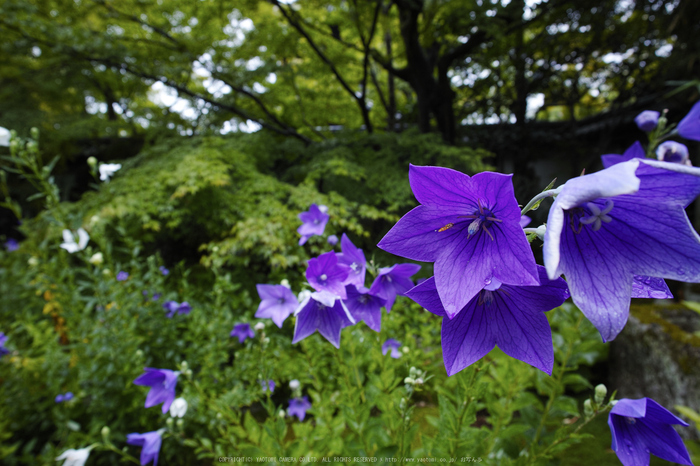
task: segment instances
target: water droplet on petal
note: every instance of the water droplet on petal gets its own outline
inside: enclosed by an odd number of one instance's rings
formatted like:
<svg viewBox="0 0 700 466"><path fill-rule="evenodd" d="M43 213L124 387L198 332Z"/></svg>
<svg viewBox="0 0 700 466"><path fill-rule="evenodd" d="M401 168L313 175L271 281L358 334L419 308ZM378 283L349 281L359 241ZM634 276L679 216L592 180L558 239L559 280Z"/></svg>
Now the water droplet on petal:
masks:
<svg viewBox="0 0 700 466"><path fill-rule="evenodd" d="M488 278L484 280L484 285L489 285L492 281L492 279L490 278Z"/></svg>
<svg viewBox="0 0 700 466"><path fill-rule="evenodd" d="M680 275L684 275L685 273L684 269L683 268L679 268L678 267L677 272Z"/></svg>
<svg viewBox="0 0 700 466"><path fill-rule="evenodd" d="M667 298L667 294L665 292L659 291L652 291L650 294L651 297L657 299L663 299Z"/></svg>

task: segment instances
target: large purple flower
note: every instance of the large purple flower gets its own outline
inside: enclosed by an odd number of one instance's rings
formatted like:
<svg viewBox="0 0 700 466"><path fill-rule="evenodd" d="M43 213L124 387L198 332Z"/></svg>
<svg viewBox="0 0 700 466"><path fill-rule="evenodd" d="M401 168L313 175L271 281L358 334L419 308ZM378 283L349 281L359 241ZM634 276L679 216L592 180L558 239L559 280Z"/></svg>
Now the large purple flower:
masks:
<svg viewBox="0 0 700 466"><path fill-rule="evenodd" d="M344 302L351 315L358 321L364 321L373 331L380 332L381 328L381 307L386 304L386 299L373 295L369 290L362 286L357 287L353 285L346 286L347 298Z"/></svg>
<svg viewBox="0 0 700 466"><path fill-rule="evenodd" d="M554 360L551 332L548 321L544 313L562 304L569 296L566 283L560 278L549 282L544 267L537 266L541 286L516 286L503 284L495 278L451 320L446 313L437 291L435 281L432 277L409 291L406 295L429 311L443 318L442 327L442 343L444 364L449 377L487 355L496 345L509 356L525 362L551 375Z"/></svg>
<svg viewBox="0 0 700 466"><path fill-rule="evenodd" d="M371 286L369 293L384 299L386 302L385 306L388 313L390 312L397 295L403 295L414 286L413 281L409 278L420 270L421 266L414 264L397 264L390 267L380 268L377 276Z"/></svg>
<svg viewBox="0 0 700 466"><path fill-rule="evenodd" d="M306 272L306 277L310 285L317 291L327 291L343 299L347 298L344 281L348 278L350 269L338 266L338 259L334 251L330 251L315 258L309 260Z"/></svg>
<svg viewBox="0 0 700 466"><path fill-rule="evenodd" d="M687 450L681 438L672 426L673 424L688 425L649 397L635 400L622 399L617 402L610 412L608 422L612 436L612 448L624 466L638 466L649 465L651 454L668 461L680 464L693 466Z"/></svg>
<svg viewBox="0 0 700 466"><path fill-rule="evenodd" d="M132 433L127 435L127 443L131 445L143 446L140 457L140 464L144 466L153 460L153 466L157 466L160 447L161 447L161 431L154 431L142 434Z"/></svg>
<svg viewBox="0 0 700 466"><path fill-rule="evenodd" d="M289 416L296 415L300 422L304 420L306 415L306 411L310 409L312 405L309 401L307 396L300 398L294 398L290 400L289 405L288 412Z"/></svg>
<svg viewBox="0 0 700 466"><path fill-rule="evenodd" d="M303 212L298 215L299 219L302 221L302 225L296 230L301 236L299 241L299 245L303 245L311 236L318 235L322 235L329 218L326 207L312 204L307 212Z"/></svg>
<svg viewBox="0 0 700 466"><path fill-rule="evenodd" d="M11 352L4 346L7 340L7 336L3 333L5 332L0 332L0 357L1 357Z"/></svg>
<svg viewBox="0 0 700 466"><path fill-rule="evenodd" d="M256 288L261 300L261 302L255 315L256 318L270 318L280 329L288 316L292 314L299 304L296 298L290 289L282 285L273 285L257 284Z"/></svg>
<svg viewBox="0 0 700 466"><path fill-rule="evenodd" d="M173 400L175 399L175 389L179 372L164 369L144 368L146 372L132 382L137 385L152 387L151 388L146 398L145 407L148 408L163 402L162 413L167 413Z"/></svg>
<svg viewBox="0 0 700 466"><path fill-rule="evenodd" d="M494 277L504 283L521 286L538 285L536 265L530 246L520 225L521 213L514 195L511 175L484 172L471 177L451 169L436 167L419 167L410 165L409 180L414 194L421 205L413 209L400 220L379 243L379 247L394 254L418 261L434 262L435 280L438 292L449 316L454 316L483 288L485 281Z"/></svg>
<svg viewBox="0 0 700 466"><path fill-rule="evenodd" d="M645 152L640 142L638 140L625 151L623 155L615 154L610 154L602 155L601 157L604 168L607 168L613 165L623 162L628 161L634 158L638 158L642 159L646 158Z"/></svg>
<svg viewBox="0 0 700 466"><path fill-rule="evenodd" d="M355 320L339 299L331 299L332 303L326 300L324 296L319 296L320 293L312 293L311 297L302 302L296 314L296 321L294 335L292 343L294 344L309 336L318 330L320 334L330 342L339 349L341 328L355 324Z"/></svg>
<svg viewBox="0 0 700 466"><path fill-rule="evenodd" d="M343 233L341 240L342 253L337 255L338 263L349 268L349 274L345 282L347 284L355 285L359 287L364 286L366 269L366 262L364 254L362 250L354 246L345 233Z"/></svg>
<svg viewBox="0 0 700 466"><path fill-rule="evenodd" d="M684 209L700 192L700 169L681 165L645 159L636 159L610 167L600 172L569 180L563 187L550 210L544 242L544 261L550 279L564 273L574 302L597 328L605 341L612 340L622 329L627 321L635 276L668 278L683 281L700 282L700 238L691 226Z"/></svg>
<svg viewBox="0 0 700 466"><path fill-rule="evenodd" d="M242 323L240 324L236 324L230 334L231 337L236 337L239 339L239 343L243 343L247 338L255 338L255 332L253 331L248 323Z"/></svg>
<svg viewBox="0 0 700 466"><path fill-rule="evenodd" d="M691 110L679 123L677 129L678 133L684 138L693 140L700 141L700 101L693 106Z"/></svg>

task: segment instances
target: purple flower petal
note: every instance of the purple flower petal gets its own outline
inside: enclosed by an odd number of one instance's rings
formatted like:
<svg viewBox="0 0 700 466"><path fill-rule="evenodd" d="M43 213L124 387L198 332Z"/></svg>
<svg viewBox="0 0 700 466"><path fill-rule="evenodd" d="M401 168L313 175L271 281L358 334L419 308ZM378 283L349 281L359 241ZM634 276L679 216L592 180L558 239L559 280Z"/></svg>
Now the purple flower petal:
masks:
<svg viewBox="0 0 700 466"><path fill-rule="evenodd" d="M625 151L623 155L613 154L609 154L601 156L602 162L605 169L613 165L630 160L636 158L644 159L646 156L645 152L640 142L637 141Z"/></svg>
<svg viewBox="0 0 700 466"><path fill-rule="evenodd" d="M634 275L632 283L632 298L672 299L673 296L664 280L662 278Z"/></svg>
<svg viewBox="0 0 700 466"><path fill-rule="evenodd" d="M153 460L153 466L157 466L158 458L162 440L159 431L144 433L145 434L133 433L127 435L127 444L138 446L143 446L140 457L140 464L144 466Z"/></svg>
<svg viewBox="0 0 700 466"><path fill-rule="evenodd" d="M391 357L395 359L400 358L401 354L398 350L402 345L400 342L394 339L387 339L382 346L382 354L385 355L391 350Z"/></svg>
<svg viewBox="0 0 700 466"><path fill-rule="evenodd" d="M697 102L692 108L690 112L680 121L677 128L678 132L683 138L700 141L700 102Z"/></svg>
<svg viewBox="0 0 700 466"><path fill-rule="evenodd" d="M289 404L288 413L290 417L295 415L298 417L299 421L303 421L305 419L306 413L312 406L309 401L307 396L300 398L294 398L290 400Z"/></svg>
<svg viewBox="0 0 700 466"><path fill-rule="evenodd" d="M660 112L649 110L647 110L640 113L634 120L637 125L642 131L649 132L653 130L657 127L659 118L660 116Z"/></svg>
<svg viewBox="0 0 700 466"><path fill-rule="evenodd" d="M302 225L296 230L302 237L299 242L299 245L303 245L307 241L309 237L316 235L322 235L329 218L329 215L322 211L320 207L315 204L312 204L308 212L301 212L298 217L302 221Z"/></svg>
<svg viewBox="0 0 700 466"><path fill-rule="evenodd" d="M145 407L148 408L163 402L162 412L165 413L169 410L171 404L175 397L175 389L179 372L164 369L146 368L144 373L132 382L137 385L148 386L152 387L146 398Z"/></svg>
<svg viewBox="0 0 700 466"><path fill-rule="evenodd" d="M349 275L345 282L346 286L351 284L360 287L364 286L366 270L366 262L364 254L362 250L354 246L354 245L344 232L341 238L342 253L337 254L338 262L341 266L345 266L349 268Z"/></svg>
<svg viewBox="0 0 700 466"><path fill-rule="evenodd" d="M243 343L247 338L254 338L255 334L248 323L243 323L239 324L236 324L230 334L231 337L236 337L239 339L239 343Z"/></svg>
<svg viewBox="0 0 700 466"><path fill-rule="evenodd" d="M656 150L657 158L660 161L682 164L686 165L690 165L688 148L683 144L672 141L665 141L658 146Z"/></svg>
<svg viewBox="0 0 700 466"><path fill-rule="evenodd" d="M421 266L416 264L397 264L391 267L381 268L369 291L369 293L382 298L386 301L385 307L389 313L397 296L402 295L415 286L409 277L420 271Z"/></svg>

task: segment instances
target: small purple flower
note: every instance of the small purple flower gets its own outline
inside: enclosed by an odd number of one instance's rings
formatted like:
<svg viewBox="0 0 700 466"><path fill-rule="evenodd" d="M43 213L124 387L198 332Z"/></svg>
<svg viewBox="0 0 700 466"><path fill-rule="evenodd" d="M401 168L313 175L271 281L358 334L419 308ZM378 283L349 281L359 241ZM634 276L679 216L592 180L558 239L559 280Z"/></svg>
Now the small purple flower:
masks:
<svg viewBox="0 0 700 466"><path fill-rule="evenodd" d="M4 346L7 340L7 336L3 333L5 332L0 332L0 358L5 355L10 353L10 351Z"/></svg>
<svg viewBox="0 0 700 466"><path fill-rule="evenodd" d="M295 415L298 417L299 421L303 421L305 419L306 413L312 406L309 401L307 396L300 398L294 398L289 401L288 413L290 417Z"/></svg>
<svg viewBox="0 0 700 466"><path fill-rule="evenodd" d="M700 101L695 104L687 115L679 122L677 129L678 133L684 138L693 140L700 141Z"/></svg>
<svg viewBox="0 0 700 466"><path fill-rule="evenodd" d="M630 160L636 158L644 159L646 156L645 152L640 142L637 141L625 151L623 155L615 154L610 154L602 155L601 157L604 168L608 168L613 165Z"/></svg>
<svg viewBox="0 0 700 466"><path fill-rule="evenodd" d="M331 251L309 260L306 272L306 277L310 285L317 291L327 291L343 299L347 298L344 283L349 274L350 270L339 266L337 256L334 251Z"/></svg>
<svg viewBox="0 0 700 466"><path fill-rule="evenodd" d="M608 422L612 436L612 448L624 466L640 466L649 464L651 454L670 462L692 466L689 454L680 436L671 425L677 424L687 426L688 424L650 398L642 398L636 400L624 399L618 400L610 412Z"/></svg>
<svg viewBox="0 0 700 466"><path fill-rule="evenodd" d="M163 274L161 275L167 276L169 274L169 270L164 266L160 266L159 269L159 271Z"/></svg>
<svg viewBox="0 0 700 466"><path fill-rule="evenodd" d="M673 141L665 141L657 147L656 152L658 160L667 162L687 165L691 166L689 159L689 152L687 147L683 144Z"/></svg>
<svg viewBox="0 0 700 466"><path fill-rule="evenodd" d="M177 308L177 313L180 314L188 314L190 313L192 309L191 305L187 302L182 302Z"/></svg>
<svg viewBox="0 0 700 466"><path fill-rule="evenodd" d="M10 238L5 242L5 246L8 252L12 252L17 250L19 248L19 244L14 238Z"/></svg>
<svg viewBox="0 0 700 466"><path fill-rule="evenodd" d="M283 323L294 311L298 306L298 301L290 289L282 285L273 285L257 284L256 288L261 300L261 302L255 315L256 318L270 318L280 328L282 328Z"/></svg>
<svg viewBox="0 0 700 466"><path fill-rule="evenodd" d="M434 262L435 280L438 292L448 315L453 317L471 301L482 289L485 281L495 278L506 284L521 286L535 286L539 284L534 256L520 223L521 213L513 192L512 175L485 172L470 176L451 169L439 167L422 167L410 165L409 178L413 193L421 204L402 217L378 244L380 248L394 254L418 261ZM387 311L393 302L388 299Z"/></svg>
<svg viewBox="0 0 700 466"><path fill-rule="evenodd" d="M299 219L302 221L302 225L296 230L301 236L299 241L299 245L303 245L311 236L318 235L322 235L329 217L326 206L319 206L315 204L312 204L307 212L303 212L298 215Z"/></svg>
<svg viewBox="0 0 700 466"><path fill-rule="evenodd" d="M128 279L129 275L128 273L124 271L120 271L117 275L116 280L119 281L125 281Z"/></svg>
<svg viewBox="0 0 700 466"><path fill-rule="evenodd" d="M55 403L60 403L64 401L64 399L65 399L63 394L57 394L55 398Z"/></svg>
<svg viewBox="0 0 700 466"><path fill-rule="evenodd" d="M133 383L138 385L151 387L146 399L145 407L148 408L163 402L162 413L167 413L173 400L175 399L175 389L179 372L163 369L145 368L145 373L135 379Z"/></svg>
<svg viewBox="0 0 700 466"><path fill-rule="evenodd" d="M239 343L243 343L247 338L255 338L255 332L253 331L248 323L242 323L240 324L236 324L230 334L231 337L236 337L239 339Z"/></svg>
<svg viewBox="0 0 700 466"><path fill-rule="evenodd" d="M74 398L74 396L72 392L68 392L64 394L63 401L69 401Z"/></svg>
<svg viewBox="0 0 700 466"><path fill-rule="evenodd" d="M407 296L434 314L443 317L441 334L444 364L449 377L487 355L496 345L506 354L529 364L551 375L554 360L551 330L544 313L562 304L569 297L566 282L560 278L549 282L544 267L537 266L541 286L520 286L506 285L494 278L451 320L447 314L438 294L434 278L430 278L408 292Z"/></svg>
<svg viewBox="0 0 700 466"><path fill-rule="evenodd" d="M700 236L693 230L684 209L700 192L700 169L677 164L644 159L632 159L596 173L571 179L563 187L550 209L544 241L544 261L549 277L553 279L564 273L574 302L599 331L604 341L613 340L626 324L636 275L645 280L655 277L691 282L700 282ZM667 292L656 287L657 292Z"/></svg>
<svg viewBox="0 0 700 466"><path fill-rule="evenodd" d="M175 313L178 309L180 305L180 304L175 301L170 300L172 301L167 301L162 305L163 309L167 311L167 315L165 315L169 318L172 318Z"/></svg>
<svg viewBox="0 0 700 466"><path fill-rule="evenodd" d="M420 271L421 266L416 264L397 264L390 267L380 268L378 274L370 288L369 293L382 298L386 301L385 305L387 312L390 312L397 295L404 295L406 291L410 290L414 285L409 277Z"/></svg>
<svg viewBox="0 0 700 466"><path fill-rule="evenodd" d="M344 232L341 238L342 253L337 254L338 262L341 266L349 268L349 274L345 282L346 285L354 285L358 287L363 287L365 283L366 265L365 257L363 251L355 246L350 240Z"/></svg>
<svg viewBox="0 0 700 466"><path fill-rule="evenodd" d="M339 349L341 329L354 324L355 320L344 305L342 301L338 299L331 299L332 305L321 296L322 292L313 294L300 304L300 308L296 314L296 319L294 335L292 345L309 336L318 330L321 335Z"/></svg>
<svg viewBox="0 0 700 466"><path fill-rule="evenodd" d="M386 355L389 350L391 351L391 357L395 359L400 358L402 354L398 350L402 345L400 342L394 339L387 339L382 346L382 355Z"/></svg>
<svg viewBox="0 0 700 466"><path fill-rule="evenodd" d="M275 380L270 379L268 380L259 380L259 382L262 388L263 392L265 392L269 389L270 393L273 393L275 389L276 385L274 381Z"/></svg>
<svg viewBox="0 0 700 466"><path fill-rule="evenodd" d="M637 125L639 129L645 132L649 132L653 130L657 127L660 113L656 111L647 110L640 113L634 120Z"/></svg>
<svg viewBox="0 0 700 466"><path fill-rule="evenodd" d="M154 293L153 298L152 296L152 301L156 301L160 299L161 295L161 293Z"/></svg>
<svg viewBox="0 0 700 466"><path fill-rule="evenodd" d="M149 292L150 291L144 290L143 289L142 294L145 298L146 297L148 296Z"/></svg>
<svg viewBox="0 0 700 466"><path fill-rule="evenodd" d="M330 246L335 246L338 242L338 237L335 235L330 235L327 239L328 244L332 245Z"/></svg>
<svg viewBox="0 0 700 466"><path fill-rule="evenodd" d="M378 296L371 294L369 290L362 286L348 285L346 288L347 298L344 302L350 314L358 321L363 321L373 330L377 332L381 331L381 307L386 304L386 300Z"/></svg>
<svg viewBox="0 0 700 466"><path fill-rule="evenodd" d="M144 466L153 460L153 466L157 466L160 447L162 442L161 435L161 431L154 431L143 434L133 433L127 435L127 444L138 446L143 446L140 457L140 464Z"/></svg>

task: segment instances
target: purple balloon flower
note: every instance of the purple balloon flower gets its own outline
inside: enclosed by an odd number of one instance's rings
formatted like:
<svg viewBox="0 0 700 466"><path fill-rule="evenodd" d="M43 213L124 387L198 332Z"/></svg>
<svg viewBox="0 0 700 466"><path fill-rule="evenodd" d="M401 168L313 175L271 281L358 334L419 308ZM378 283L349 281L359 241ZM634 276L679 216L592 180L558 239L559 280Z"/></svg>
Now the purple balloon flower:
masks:
<svg viewBox="0 0 700 466"><path fill-rule="evenodd" d="M329 235L327 239L328 244L335 246L338 242L338 237L335 235Z"/></svg>
<svg viewBox="0 0 700 466"><path fill-rule="evenodd" d="M167 301L162 305L163 309L167 311L167 315L165 315L169 318L172 318L175 313L178 309L180 305L180 304L175 301L170 300L172 301Z"/></svg>
<svg viewBox="0 0 700 466"><path fill-rule="evenodd" d="M55 398L55 403L60 403L64 401L64 395L62 394L57 394Z"/></svg>
<svg viewBox="0 0 700 466"><path fill-rule="evenodd" d="M637 125L642 131L649 132L653 130L657 127L660 113L656 111L647 110L640 113L634 120Z"/></svg>
<svg viewBox="0 0 700 466"><path fill-rule="evenodd" d="M349 312L358 321L364 321L373 331L380 332L381 328L381 307L386 304L386 300L378 296L372 295L368 289L362 286L349 285L346 287L347 299L343 301Z"/></svg>
<svg viewBox="0 0 700 466"><path fill-rule="evenodd" d="M636 400L622 399L617 402L610 412L608 422L612 436L612 448L624 466L635 466L648 465L650 461L650 454L671 462L692 466L691 460L687 450L681 438L671 425L676 424L688 426L688 424L650 398L644 398Z"/></svg>
<svg viewBox="0 0 700 466"><path fill-rule="evenodd" d="M156 301L161 298L161 293L154 293L153 298L152 296L152 301Z"/></svg>
<svg viewBox="0 0 700 466"><path fill-rule="evenodd" d="M348 278L350 270L339 266L337 257L335 251L331 251L309 260L306 272L306 277L310 285L317 291L327 291L343 299L347 298L344 281Z"/></svg>
<svg viewBox="0 0 700 466"><path fill-rule="evenodd" d="M455 316L483 288L485 281L494 277L504 283L521 286L538 285L536 265L532 251L520 224L521 214L514 193L511 175L484 172L470 177L454 170L438 167L421 167L410 165L409 180L414 194L421 205L413 209L396 224L379 243L379 247L394 254L418 261L434 262L435 278L438 292L449 316Z"/></svg>
<svg viewBox="0 0 700 466"><path fill-rule="evenodd" d="M150 386L151 388L147 396L144 407L148 408L163 402L162 412L167 413L172 402L175 398L175 389L179 372L164 369L144 368L146 372L133 381L134 384L144 386Z"/></svg>
<svg viewBox="0 0 700 466"><path fill-rule="evenodd" d="M265 392L269 389L270 393L273 393L275 389L276 385L274 381L275 380L270 379L268 380L259 380L259 382L262 388L263 392Z"/></svg>
<svg viewBox="0 0 700 466"><path fill-rule="evenodd" d="M386 302L385 306L388 313L390 312L397 295L404 295L406 291L410 290L414 285L409 277L420 271L421 266L414 264L397 264L390 267L380 268L377 276L371 286L369 292L374 295L383 298Z"/></svg>
<svg viewBox="0 0 700 466"><path fill-rule="evenodd" d="M302 221L302 225L296 230L301 236L299 241L299 245L303 245L311 236L318 235L322 235L329 217L326 206L319 206L315 204L312 204L307 212L303 212L298 215L299 219Z"/></svg>
<svg viewBox="0 0 700 466"><path fill-rule="evenodd" d="M124 271L120 271L117 275L116 280L119 281L124 281L128 279L129 275L128 273Z"/></svg>
<svg viewBox="0 0 700 466"><path fill-rule="evenodd" d="M681 165L645 159L635 159L611 167L600 172L572 179L566 183L550 209L544 241L544 261L550 279L565 274L574 302L599 331L604 341L612 340L622 329L627 321L635 276L669 278L674 280L696 282L700 281L700 238L692 228L684 209L700 192L700 169Z"/></svg>
<svg viewBox="0 0 700 466"><path fill-rule="evenodd" d="M132 433L127 435L127 443L131 445L143 446L140 457L140 464L144 466L153 460L153 466L157 466L160 447L161 447L161 435L160 431L155 431L142 434Z"/></svg>
<svg viewBox="0 0 700 466"><path fill-rule="evenodd" d="M298 301L290 289L282 285L273 285L257 284L256 288L260 297L261 302L255 315L256 318L270 318L280 328L282 328L283 323L289 315L293 313L298 306Z"/></svg>
<svg viewBox="0 0 700 466"><path fill-rule="evenodd" d="M604 168L607 168L618 163L624 162L630 160L634 158L638 158L642 159L646 158L645 152L640 142L637 141L625 151L623 155L615 154L610 154L602 155L601 157Z"/></svg>
<svg viewBox="0 0 700 466"><path fill-rule="evenodd" d="M667 162L687 165L691 165L689 158L689 152L687 147L683 144L673 141L665 141L657 147L656 152L658 160Z"/></svg>
<svg viewBox="0 0 700 466"><path fill-rule="evenodd" d="M163 274L161 275L167 276L169 274L169 270L164 266L160 266L159 269L159 271Z"/></svg>
<svg viewBox="0 0 700 466"><path fill-rule="evenodd" d="M4 346L7 340L7 336L3 333L5 332L0 332L0 357L1 357L11 352Z"/></svg>
<svg viewBox="0 0 700 466"><path fill-rule="evenodd" d="M243 343L247 338L255 338L255 332L253 331L248 323L242 323L240 324L236 324L230 334L231 337L236 337L239 339L239 343Z"/></svg>
<svg viewBox="0 0 700 466"><path fill-rule="evenodd" d="M15 239L11 238L10 238L5 242L5 246L8 252L12 252L17 250L19 248L19 244Z"/></svg>
<svg viewBox="0 0 700 466"><path fill-rule="evenodd" d="M192 309L191 305L187 302L182 302L177 308L177 313L180 314L188 314L190 313Z"/></svg>
<svg viewBox="0 0 700 466"><path fill-rule="evenodd" d="M400 342L394 339L387 339L382 346L382 355L386 355L388 351L391 351L391 357L395 359L400 358L402 354L398 350L402 345Z"/></svg>
<svg viewBox="0 0 700 466"><path fill-rule="evenodd" d="M683 138L700 141L700 101L693 106L691 110L680 122L677 127L677 131Z"/></svg>
<svg viewBox="0 0 700 466"><path fill-rule="evenodd" d="M346 285L352 284L360 287L364 286L366 270L366 261L362 250L354 246L345 233L342 234L341 242L342 253L337 254L338 262L341 266L349 268L349 274L345 282Z"/></svg>
<svg viewBox="0 0 700 466"><path fill-rule="evenodd" d="M288 413L290 417L296 415L300 422L304 420L306 415L306 411L313 407L309 401L307 396L300 398L294 398L289 401Z"/></svg>
<svg viewBox="0 0 700 466"><path fill-rule="evenodd" d="M311 297L301 303L301 306L296 315L296 321L294 335L292 345L309 336L318 330L321 335L339 349L341 328L355 324L355 320L339 299L332 300L333 304L326 300L322 293L312 293Z"/></svg>
<svg viewBox="0 0 700 466"><path fill-rule="evenodd" d="M506 354L529 364L551 375L554 360L551 330L544 313L562 304L569 296L566 283L562 278L548 281L544 267L537 266L541 286L516 286L503 284L495 278L452 319L446 313L437 291L434 278L428 279L408 292L407 296L434 314L442 317L442 343L444 363L448 376L455 374L488 354L496 345Z"/></svg>
<svg viewBox="0 0 700 466"><path fill-rule="evenodd" d="M69 401L74 398L74 396L72 392L68 392L64 394L63 401Z"/></svg>

